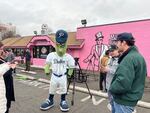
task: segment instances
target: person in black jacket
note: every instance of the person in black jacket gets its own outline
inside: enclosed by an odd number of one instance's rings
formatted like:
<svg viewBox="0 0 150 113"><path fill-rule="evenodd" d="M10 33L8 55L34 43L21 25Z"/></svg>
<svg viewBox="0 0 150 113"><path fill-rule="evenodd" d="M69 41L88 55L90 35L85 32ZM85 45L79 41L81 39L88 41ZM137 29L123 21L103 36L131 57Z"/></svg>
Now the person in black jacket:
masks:
<svg viewBox="0 0 150 113"><path fill-rule="evenodd" d="M7 105L7 111L4 113L9 113L9 110L11 106L11 101L15 101L14 89L13 80L12 71L14 70L11 68L3 75L6 89L6 93ZM5 55L4 57L0 57L1 61L0 59L0 64L1 64L8 62L5 60Z"/></svg>
<svg viewBox="0 0 150 113"><path fill-rule="evenodd" d="M9 69L4 75L3 77L4 77L5 86L6 88L6 92L7 106L7 111L4 113L9 113L9 109L11 106L11 101L15 101L14 89L13 80L12 73L13 69ZM3 59L0 61L0 65L1 64L5 63L4 59L0 58L1 59Z"/></svg>
<svg viewBox="0 0 150 113"><path fill-rule="evenodd" d="M11 103L11 99L14 98L14 95L11 95L15 93L11 91L13 91L13 86L12 88L13 84L13 81L10 80L13 80L8 77L10 76L11 78L11 76L7 74L7 72L10 68L14 69L16 66L15 62L14 64L8 62L6 63L4 59L5 52L2 50L0 50L0 62L1 68L0 67L1 71L0 75L1 73L3 76L3 82L1 78L1 83L0 85L2 85L2 92L1 90L0 94L2 98L0 98L1 100L1 104L0 102L1 106L0 105L1 109L0 109L2 113L5 113L3 112L8 113L9 111L9 110ZM3 92L4 91L6 92Z"/></svg>
<svg viewBox="0 0 150 113"><path fill-rule="evenodd" d="M31 54L28 48L26 51L25 57L26 67L25 71L30 71L30 66L31 58Z"/></svg>
<svg viewBox="0 0 150 113"><path fill-rule="evenodd" d="M13 82L13 78L12 73L13 69L11 69L7 71L4 75L4 80L6 87L6 91L7 105L7 111L4 113L8 113L9 111L10 106L11 108L11 101L15 101L14 88Z"/></svg>

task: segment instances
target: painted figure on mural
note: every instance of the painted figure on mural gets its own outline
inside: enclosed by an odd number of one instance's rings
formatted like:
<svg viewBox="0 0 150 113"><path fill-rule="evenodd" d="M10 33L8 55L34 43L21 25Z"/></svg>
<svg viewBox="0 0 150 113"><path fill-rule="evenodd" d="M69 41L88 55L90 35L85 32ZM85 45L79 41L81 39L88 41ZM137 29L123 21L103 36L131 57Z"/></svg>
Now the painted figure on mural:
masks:
<svg viewBox="0 0 150 113"><path fill-rule="evenodd" d="M96 37L95 42L96 40L96 44L92 46L90 53L87 57L88 58L84 59L84 63L87 63L87 70L92 70L94 72L95 71L99 71L100 67L100 61L101 57L105 54L106 50L108 50L108 46L104 44L103 45L103 41L104 35L103 37L102 32L98 32L95 36Z"/></svg>
<svg viewBox="0 0 150 113"><path fill-rule="evenodd" d="M56 39L56 44L55 49L56 47L56 52L53 52L49 53L46 59L45 70L45 72L48 76L51 72L51 78L50 82L49 95L48 99L46 99L46 101L41 104L40 109L43 110L47 110L54 106L54 99L53 99L55 94L59 91L59 94L61 94L60 106L60 110L63 111L69 111L69 107L67 101L66 102L67 86L67 75L70 76L73 74L73 70L75 66L75 62L73 57L67 53L66 54L67 47L67 43L68 33L66 31L62 30L58 30L56 33L55 37ZM67 70L68 68L68 72Z"/></svg>

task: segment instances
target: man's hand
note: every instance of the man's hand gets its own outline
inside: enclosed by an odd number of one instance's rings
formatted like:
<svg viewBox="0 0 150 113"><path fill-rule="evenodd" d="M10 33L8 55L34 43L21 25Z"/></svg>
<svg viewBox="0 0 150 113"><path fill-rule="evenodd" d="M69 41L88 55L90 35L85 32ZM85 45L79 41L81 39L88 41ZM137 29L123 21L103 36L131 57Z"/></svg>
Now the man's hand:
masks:
<svg viewBox="0 0 150 113"><path fill-rule="evenodd" d="M13 69L15 69L17 64L13 63L14 64L9 64L9 66Z"/></svg>

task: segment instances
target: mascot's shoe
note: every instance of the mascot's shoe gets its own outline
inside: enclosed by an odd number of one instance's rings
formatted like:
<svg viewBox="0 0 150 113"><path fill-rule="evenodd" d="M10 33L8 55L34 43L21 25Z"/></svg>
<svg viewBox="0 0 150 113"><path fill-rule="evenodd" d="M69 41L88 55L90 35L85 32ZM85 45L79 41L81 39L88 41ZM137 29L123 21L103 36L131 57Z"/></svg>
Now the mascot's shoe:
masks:
<svg viewBox="0 0 150 113"><path fill-rule="evenodd" d="M54 106L54 102L49 100L50 99L46 99L46 101L41 104L40 109L43 110L47 110L53 107Z"/></svg>
<svg viewBox="0 0 150 113"><path fill-rule="evenodd" d="M67 103L67 101L61 101L60 104L60 108L62 112L66 112L69 111L69 107Z"/></svg>

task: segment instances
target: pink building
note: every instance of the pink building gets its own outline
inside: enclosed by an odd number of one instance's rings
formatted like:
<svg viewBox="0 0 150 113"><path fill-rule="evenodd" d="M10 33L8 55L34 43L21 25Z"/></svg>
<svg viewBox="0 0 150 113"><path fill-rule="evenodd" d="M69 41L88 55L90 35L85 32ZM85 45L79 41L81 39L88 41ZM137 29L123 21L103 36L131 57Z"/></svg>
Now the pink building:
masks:
<svg viewBox="0 0 150 113"><path fill-rule="evenodd" d="M136 42L135 44L136 44L140 52L144 57L147 63L148 75L150 78L150 53L148 52L150 47L149 42L150 44L150 19L146 19L148 20L144 20L125 22L117 23L101 25L77 28L77 32L70 32L69 34L68 47L68 51L72 56L77 57L79 58L79 62L82 69L86 69L89 63L85 63L85 59L88 57L91 52L91 48L95 45L96 45L95 36L98 32L102 32L103 36L104 36L103 43L104 44L108 45L110 37L112 34L116 34L124 32L128 32L132 33L135 38ZM4 44L4 48L12 48L15 53L17 54L19 60L19 58L20 52L26 50L24 49L29 48L31 50L32 56L32 64L35 65L39 66L43 66L45 61L46 55L50 52L54 50L54 42L55 42L54 38L54 34L50 35L43 35L31 36L19 38L14 38L14 40L10 39L11 40L7 39L2 41Z"/></svg>

